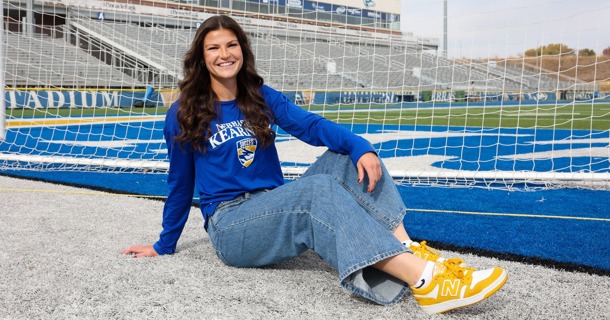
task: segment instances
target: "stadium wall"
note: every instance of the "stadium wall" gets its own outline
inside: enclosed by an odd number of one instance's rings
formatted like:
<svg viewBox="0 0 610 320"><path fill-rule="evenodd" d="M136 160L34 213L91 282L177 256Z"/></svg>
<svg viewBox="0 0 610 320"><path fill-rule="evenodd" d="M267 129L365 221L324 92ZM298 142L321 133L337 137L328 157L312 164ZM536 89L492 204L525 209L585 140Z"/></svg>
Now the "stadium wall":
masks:
<svg viewBox="0 0 610 320"><path fill-rule="evenodd" d="M398 91L368 91L289 91L284 93L290 99L298 104L308 104L325 105L359 103L392 103L415 102L472 102L491 103L495 102L536 103L543 103L547 102L552 103L563 100L567 101L574 100L584 101L597 100L608 100L610 97L608 94L601 94L597 92L517 92L513 93L509 92L473 91L468 92L459 90L425 91L404 92Z"/></svg>
<svg viewBox="0 0 610 320"><path fill-rule="evenodd" d="M7 89L5 92L5 104L7 109L22 108L72 108L83 107L87 108L98 107L128 107L146 104L148 106L161 106L165 105L162 95L147 89L129 91L121 90L103 90L99 89L83 90L38 90L34 89L20 90L13 90Z"/></svg>
<svg viewBox="0 0 610 320"><path fill-rule="evenodd" d="M590 101L610 101L610 94L595 92L570 92L564 93L546 92L517 93L495 92L437 91L404 92L394 91L284 91L285 95L292 101L299 105L311 105L365 104L370 103L377 104L413 102L434 102L457 103L463 102L492 104L497 103L553 103L564 100L569 101L575 100ZM72 108L115 107L152 106L157 107L168 106L177 99L179 93L175 90L169 90L155 91L150 87L142 90L104 90L100 89L80 90L9 89L5 91L5 105L7 109L30 108Z"/></svg>

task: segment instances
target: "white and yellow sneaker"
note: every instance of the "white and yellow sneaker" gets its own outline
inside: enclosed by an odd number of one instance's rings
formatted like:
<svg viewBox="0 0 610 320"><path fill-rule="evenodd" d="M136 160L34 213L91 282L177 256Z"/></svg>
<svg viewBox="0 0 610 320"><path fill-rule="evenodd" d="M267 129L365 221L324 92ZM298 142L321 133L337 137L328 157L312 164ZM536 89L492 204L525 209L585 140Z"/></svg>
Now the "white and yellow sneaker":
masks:
<svg viewBox="0 0 610 320"><path fill-rule="evenodd" d="M455 258L435 262L435 266L431 282L423 287L419 289L412 287L414 297L424 311L429 314L440 313L474 304L487 298L501 288L507 280L507 273L501 268L497 267L480 271L473 268L463 267L463 260Z"/></svg>

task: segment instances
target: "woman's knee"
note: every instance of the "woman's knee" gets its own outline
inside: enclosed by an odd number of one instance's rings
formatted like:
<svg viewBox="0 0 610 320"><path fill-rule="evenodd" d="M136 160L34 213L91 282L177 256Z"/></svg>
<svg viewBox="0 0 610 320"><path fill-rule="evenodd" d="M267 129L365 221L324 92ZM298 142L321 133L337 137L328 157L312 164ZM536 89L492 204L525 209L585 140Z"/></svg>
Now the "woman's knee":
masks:
<svg viewBox="0 0 610 320"><path fill-rule="evenodd" d="M337 183L336 179L330 174L316 174L314 175L308 176L301 179L304 184L313 190L320 191L327 190L329 191L335 188L335 186Z"/></svg>

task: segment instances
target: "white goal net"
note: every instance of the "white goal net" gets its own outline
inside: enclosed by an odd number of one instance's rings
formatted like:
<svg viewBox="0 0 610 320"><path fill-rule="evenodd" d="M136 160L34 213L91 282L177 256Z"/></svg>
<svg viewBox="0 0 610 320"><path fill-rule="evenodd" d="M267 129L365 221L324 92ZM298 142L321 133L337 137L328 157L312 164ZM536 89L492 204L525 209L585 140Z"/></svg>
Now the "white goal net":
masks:
<svg viewBox="0 0 610 320"><path fill-rule="evenodd" d="M162 131L166 109L176 98L184 54L201 22L214 14L229 14L247 31L256 59L257 70L267 84L279 90L298 105L344 125L371 142L398 183L436 185L477 185L510 188L521 184L547 187L568 186L610 189L610 39L605 38L609 25L599 21L578 32L571 28L582 20L606 21L610 6L600 3L598 7L584 7L564 15L552 16L552 7L568 5L570 1L560 1L541 7L534 1L525 7L518 1L507 1L498 12L483 8L463 14L446 14L449 27L461 25L455 32L440 27L429 35L401 29L427 24L432 17L415 14L415 8L399 1L203 0L196 1L68 0L2 0L3 14L1 60L3 102L0 106L0 170L143 172L164 174L168 167ZM277 145L287 178L297 176L325 150L301 143L278 129ZM513 20L520 29L514 33L499 22L490 24L489 15ZM430 5L442 12L442 1L432 1ZM531 18L525 13L536 10L544 13Z"/></svg>

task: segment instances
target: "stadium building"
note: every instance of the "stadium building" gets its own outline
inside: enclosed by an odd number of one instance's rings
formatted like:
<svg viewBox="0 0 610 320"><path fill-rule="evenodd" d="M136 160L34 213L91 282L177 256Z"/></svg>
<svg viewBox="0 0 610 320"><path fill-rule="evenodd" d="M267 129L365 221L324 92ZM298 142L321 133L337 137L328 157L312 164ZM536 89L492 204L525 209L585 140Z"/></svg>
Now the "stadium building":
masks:
<svg viewBox="0 0 610 320"><path fill-rule="evenodd" d="M383 29L398 30L400 19L400 0L380 1L365 0L361 1L335 0L321 1L295 0L249 0L245 1L227 0L174 0L173 2L198 5L206 7L264 14L324 22L373 27Z"/></svg>

